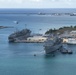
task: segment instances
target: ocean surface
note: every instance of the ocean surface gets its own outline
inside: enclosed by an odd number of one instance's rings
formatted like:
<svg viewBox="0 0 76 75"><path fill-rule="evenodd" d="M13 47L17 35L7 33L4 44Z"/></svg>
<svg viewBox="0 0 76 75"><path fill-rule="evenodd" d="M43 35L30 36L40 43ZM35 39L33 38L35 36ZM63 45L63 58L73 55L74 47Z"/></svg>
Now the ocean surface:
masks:
<svg viewBox="0 0 76 75"><path fill-rule="evenodd" d="M53 57L50 55L46 55L44 50L43 43L9 43L8 40L8 36L12 33L18 30L21 30L25 28L29 28L31 31L32 29L32 33L44 33L51 28L57 28L65 26L71 26L71 25L75 26L76 24L76 16L58 16L42 15L34 15L18 14L1 14L4 13L22 13L26 12L27 13L44 12L48 12L57 13L57 12L74 13L76 12L76 9L0 9L0 26L11 26L14 28L10 28L0 29L0 75L75 75L76 73L76 45L68 45L68 46L72 51L73 49L73 54L71 55L67 54L65 55L58 53L55 54L55 57ZM18 21L19 23L20 24L16 24L15 21ZM36 57L33 55L36 54Z"/></svg>

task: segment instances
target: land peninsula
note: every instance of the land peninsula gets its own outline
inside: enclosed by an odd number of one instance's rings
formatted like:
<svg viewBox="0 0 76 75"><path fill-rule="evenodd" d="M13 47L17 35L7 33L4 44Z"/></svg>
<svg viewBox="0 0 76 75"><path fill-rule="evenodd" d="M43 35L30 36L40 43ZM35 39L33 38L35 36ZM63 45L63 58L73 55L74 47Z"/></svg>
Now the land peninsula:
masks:
<svg viewBox="0 0 76 75"><path fill-rule="evenodd" d="M58 34L56 33L61 34L62 34L66 31L70 32L74 30L75 31L76 30L76 26L63 26L65 27L61 27L57 29L53 28L55 29L50 29L44 33L47 34L52 34L50 33Z"/></svg>
<svg viewBox="0 0 76 75"><path fill-rule="evenodd" d="M8 26L0 26L0 29L8 28L12 28L14 27Z"/></svg>

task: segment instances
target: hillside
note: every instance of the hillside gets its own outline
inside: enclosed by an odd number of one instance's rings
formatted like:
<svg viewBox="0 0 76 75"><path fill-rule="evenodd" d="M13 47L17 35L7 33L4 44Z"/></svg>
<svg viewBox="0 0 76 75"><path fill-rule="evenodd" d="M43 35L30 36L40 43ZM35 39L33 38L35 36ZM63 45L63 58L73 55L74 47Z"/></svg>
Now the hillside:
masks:
<svg viewBox="0 0 76 75"><path fill-rule="evenodd" d="M76 26L68 26L64 27L61 27L58 29L53 28L55 29L50 29L44 33L47 34L51 34L52 33L57 34L57 33L61 34L65 32L65 31L69 31L69 32L73 30L76 30Z"/></svg>

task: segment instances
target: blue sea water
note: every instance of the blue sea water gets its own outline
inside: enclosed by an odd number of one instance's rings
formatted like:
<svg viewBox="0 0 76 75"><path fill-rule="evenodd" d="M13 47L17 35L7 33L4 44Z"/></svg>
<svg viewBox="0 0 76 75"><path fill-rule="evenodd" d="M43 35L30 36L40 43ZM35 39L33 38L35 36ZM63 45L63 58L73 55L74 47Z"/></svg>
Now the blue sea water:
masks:
<svg viewBox="0 0 76 75"><path fill-rule="evenodd" d="M76 73L76 45L68 45L69 48L73 50L73 54L71 55L65 55L58 53L53 57L49 55L49 56L46 55L44 50L43 43L9 43L8 41L8 37L9 35L17 30L20 30L24 28L28 28L32 30L32 33L45 33L48 29L53 28L58 28L64 26L71 26L71 25L75 26L76 24L76 16L54 16L46 15L48 16L34 15L30 15L28 16L24 14L0 14L0 25L3 26L11 26L15 27L13 28L0 29L0 75L75 75ZM0 9L0 12L4 13L5 12L20 12L18 13L27 12L45 12L74 12L75 14L76 10L76 9L45 9ZM19 23L20 24L15 24L14 21L18 21ZM36 57L34 57L34 54L36 54ZM40 32L39 29L42 29Z"/></svg>

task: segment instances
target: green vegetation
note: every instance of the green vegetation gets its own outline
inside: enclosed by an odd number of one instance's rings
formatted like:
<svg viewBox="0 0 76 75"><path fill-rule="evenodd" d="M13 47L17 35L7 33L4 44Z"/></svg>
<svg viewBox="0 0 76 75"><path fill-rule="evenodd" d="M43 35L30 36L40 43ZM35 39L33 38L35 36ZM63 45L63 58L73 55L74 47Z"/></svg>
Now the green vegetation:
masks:
<svg viewBox="0 0 76 75"><path fill-rule="evenodd" d="M49 34L54 33L55 34L59 33L60 34L64 33L64 31L69 31L76 30L76 26L63 26L65 27L61 27L58 29L53 28L55 29L49 29L49 30L45 32L45 34Z"/></svg>

